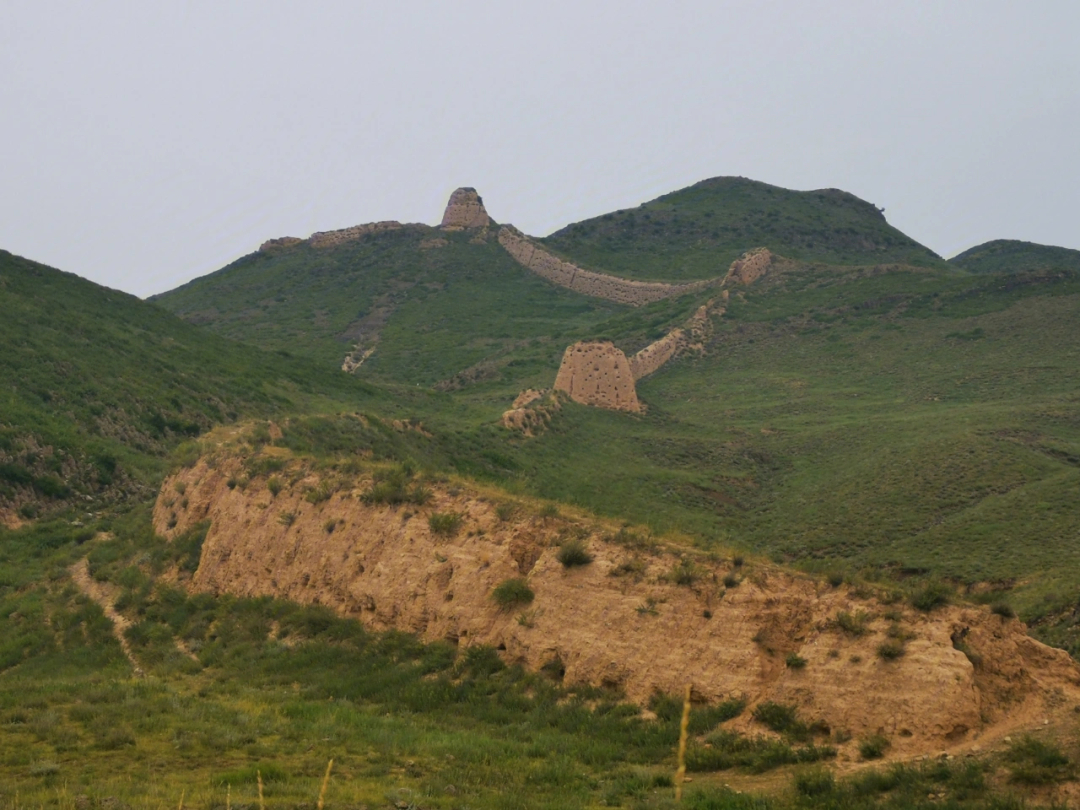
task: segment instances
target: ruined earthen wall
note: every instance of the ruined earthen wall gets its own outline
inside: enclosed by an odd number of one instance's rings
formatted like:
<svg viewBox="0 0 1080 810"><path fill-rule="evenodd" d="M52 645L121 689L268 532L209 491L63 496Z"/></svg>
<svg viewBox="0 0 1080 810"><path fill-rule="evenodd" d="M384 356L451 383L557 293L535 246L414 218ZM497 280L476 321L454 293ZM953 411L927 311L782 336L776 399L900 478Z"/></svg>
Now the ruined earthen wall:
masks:
<svg viewBox="0 0 1080 810"><path fill-rule="evenodd" d="M641 408L637 398L631 366L624 353L609 342L579 342L566 349L553 387L568 394L571 399L582 404L623 411L640 412Z"/></svg>
<svg viewBox="0 0 1080 810"><path fill-rule="evenodd" d="M551 254L512 227L505 226L499 230L498 238L500 243L514 259L527 268L549 281L579 293L634 306L638 306L667 298L705 289L718 283L718 278L683 284L633 281L582 269Z"/></svg>
<svg viewBox="0 0 1080 810"><path fill-rule="evenodd" d="M696 558L701 577L694 588L673 584L668 576L680 557L662 550L634 552L644 570L639 578L616 576L631 554L624 546L605 540L615 527L591 520L573 522L586 530L593 564L568 570L557 561L557 541L569 523L525 513L510 521L499 519L493 500L461 487L432 486L432 502L416 515L391 506L366 505L358 496L371 486L371 476L334 482L340 487L330 499L315 505L304 499L306 489L321 483L317 475L296 467L281 492L271 493L265 477L254 476L246 487L229 487L230 480L245 474L242 459L225 457L181 470L164 481L152 518L156 532L175 539L203 519L210 522L192 589L248 597L265 595L324 605L373 629L413 632L428 640L448 639L465 648L480 644L499 648L507 661L538 669L556 656L564 663L566 681L617 686L632 700L645 702L655 690L678 694L690 683L697 700L717 701L744 694L752 707L763 700L797 704L801 717L850 733L851 742L839 743L841 759L857 760L859 737L879 732L891 737L890 759L981 746L1063 714L1060 707L1080 703L1079 669L1064 651L1048 648L1028 637L1021 622L991 614L985 607L946 606L929 614L893 604L894 620L883 618L884 606L853 588L836 587L753 560L734 573L730 562ZM509 577L526 577L536 595L526 624L491 600L491 590ZM462 529L452 537L433 536L426 518L430 511L461 513ZM902 658L886 662L875 653L896 623L909 635ZM870 617L865 635L849 635L835 625L839 611L863 611ZM730 725L758 733L749 710ZM787 655L799 655L807 664L799 669L784 666ZM725 591L719 580L736 574L743 583ZM962 636L971 659L954 644ZM330 535L323 528L333 519L338 528ZM283 512L294 516L287 526L278 519ZM186 494L182 502L175 500L182 481Z"/></svg>
<svg viewBox="0 0 1080 810"><path fill-rule="evenodd" d="M679 350L685 343L685 330L676 328L663 337L638 352L629 358L629 362L634 379L637 380L653 373L674 357Z"/></svg>
<svg viewBox="0 0 1080 810"><path fill-rule="evenodd" d="M297 237L286 236L265 241L259 248L259 252L268 253L286 249L302 242L303 240Z"/></svg>
<svg viewBox="0 0 1080 810"><path fill-rule="evenodd" d="M317 232L312 234L308 241L314 248L327 248L336 246L342 243L359 239L369 234L399 229L404 226L398 221L382 221L378 222L363 224L343 229L325 232Z"/></svg>
<svg viewBox="0 0 1080 810"><path fill-rule="evenodd" d="M767 248L758 248L744 253L742 257L731 264L724 280L725 284L731 282L746 285L750 284L765 274L772 262L773 256Z"/></svg>
<svg viewBox="0 0 1080 810"><path fill-rule="evenodd" d="M473 188L466 187L455 190L449 200L442 220L441 227L446 230L457 230L487 227L491 222L481 198Z"/></svg>

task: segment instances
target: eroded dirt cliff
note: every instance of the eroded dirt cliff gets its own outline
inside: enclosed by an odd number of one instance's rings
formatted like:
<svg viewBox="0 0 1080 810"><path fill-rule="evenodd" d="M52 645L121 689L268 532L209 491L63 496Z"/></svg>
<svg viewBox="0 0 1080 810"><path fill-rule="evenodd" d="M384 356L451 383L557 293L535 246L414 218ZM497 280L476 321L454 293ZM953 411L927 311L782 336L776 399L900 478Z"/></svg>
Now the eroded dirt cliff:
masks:
<svg viewBox="0 0 1080 810"><path fill-rule="evenodd" d="M645 701L654 691L679 692L690 682L696 700L712 701L743 694L752 705L765 699L797 704L803 716L855 736L880 732L890 737L894 757L966 747L1043 723L1057 711L1080 702L1079 669L1065 653L1031 640L1021 623L973 606L948 606L926 615L900 603L885 604L867 588L836 587L759 562L736 567L731 559L709 558L645 542L591 517L545 517L527 504L511 509L504 495L459 484L433 484L433 500L424 507L368 505L360 497L371 485L370 474L316 473L298 459L276 474L284 487L274 496L265 478L247 478L240 458L223 456L202 460L165 481L154 511L155 530L170 538L204 520L211 522L192 588L247 596L270 595L326 605L375 629L393 628L464 645L492 645L508 660L532 668L562 668L565 680L620 687L632 700ZM532 604L501 611L490 596L496 584L513 577L525 577L536 596ZM559 544L575 539L587 543L593 563L568 569L557 560ZM433 533L428 518L435 512L461 514L461 527L450 537ZM862 622L862 632L846 631L837 620L841 613ZM889 660L878 649L892 641L902 653ZM309 492L332 493L316 504Z"/></svg>

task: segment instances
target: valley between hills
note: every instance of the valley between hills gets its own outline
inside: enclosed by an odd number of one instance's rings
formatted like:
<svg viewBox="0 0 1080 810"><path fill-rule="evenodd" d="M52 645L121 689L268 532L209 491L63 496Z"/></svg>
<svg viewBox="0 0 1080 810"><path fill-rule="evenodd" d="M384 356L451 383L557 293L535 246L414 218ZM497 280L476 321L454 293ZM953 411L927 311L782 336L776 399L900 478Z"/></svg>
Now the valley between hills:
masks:
<svg viewBox="0 0 1080 810"><path fill-rule="evenodd" d="M0 805L70 807L271 806L402 807L864 808L1069 806L1080 800L1080 508L1080 251L998 239L946 261L888 224L879 208L837 189L799 192L723 176L536 238L494 218L475 189L454 192L438 225L385 222L273 239L224 268L146 302L8 253L0 253L4 393L0 409Z"/></svg>

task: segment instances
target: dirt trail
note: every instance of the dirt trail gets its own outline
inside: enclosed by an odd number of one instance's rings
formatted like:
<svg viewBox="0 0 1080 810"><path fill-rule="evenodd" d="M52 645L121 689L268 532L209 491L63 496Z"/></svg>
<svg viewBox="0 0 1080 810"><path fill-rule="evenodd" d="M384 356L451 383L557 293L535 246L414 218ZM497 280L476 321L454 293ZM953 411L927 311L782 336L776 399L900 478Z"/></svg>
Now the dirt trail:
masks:
<svg viewBox="0 0 1080 810"><path fill-rule="evenodd" d="M84 594L100 605L107 618L113 623L113 633L132 666L136 677L142 677L146 674L135 657L125 636L126 631L132 623L115 609L116 589L109 584L96 581L90 574L88 560L84 557L69 569L75 583Z"/></svg>

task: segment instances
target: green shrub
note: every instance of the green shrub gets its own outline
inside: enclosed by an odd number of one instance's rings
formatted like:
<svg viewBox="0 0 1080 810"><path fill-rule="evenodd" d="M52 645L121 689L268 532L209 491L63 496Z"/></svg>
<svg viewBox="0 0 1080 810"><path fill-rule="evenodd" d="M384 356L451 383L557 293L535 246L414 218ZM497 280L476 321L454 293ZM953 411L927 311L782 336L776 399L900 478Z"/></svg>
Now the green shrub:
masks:
<svg viewBox="0 0 1080 810"><path fill-rule="evenodd" d="M865 635L872 617L866 611L858 610L853 613L845 611L840 611L836 617L836 625L842 630L850 635L858 637Z"/></svg>
<svg viewBox="0 0 1080 810"><path fill-rule="evenodd" d="M912 594L910 600L912 606L921 611L928 612L945 605L950 601L953 591L949 586L943 583L933 582Z"/></svg>
<svg viewBox="0 0 1080 810"><path fill-rule="evenodd" d="M324 530L327 534L331 534L336 530L338 523L338 519L332 519L327 520L324 524Z"/></svg>
<svg viewBox="0 0 1080 810"><path fill-rule="evenodd" d="M556 554L556 558L563 566L567 568L587 565L593 561L593 557L589 552L584 542L578 539L572 539L563 543Z"/></svg>
<svg viewBox="0 0 1080 810"><path fill-rule="evenodd" d="M905 650L903 642L898 639L890 639L877 646L877 655L884 660L889 661L895 660L903 656Z"/></svg>
<svg viewBox="0 0 1080 810"><path fill-rule="evenodd" d="M803 796L812 797L826 796L832 794L836 788L835 778L831 771L826 768L820 766L795 772L793 784L797 792Z"/></svg>
<svg viewBox="0 0 1080 810"><path fill-rule="evenodd" d="M836 588L843 584L844 580L844 575L839 572L830 572L827 576L827 580L831 587Z"/></svg>
<svg viewBox="0 0 1080 810"><path fill-rule="evenodd" d="M276 497L283 489L283 483L278 477L274 476L267 481L267 489L271 492L272 497Z"/></svg>
<svg viewBox="0 0 1080 810"><path fill-rule="evenodd" d="M797 708L793 705L776 703L771 701L765 701L758 705L752 713L752 718L772 730L796 740L802 740L808 738L811 729L798 717Z"/></svg>
<svg viewBox="0 0 1080 810"><path fill-rule="evenodd" d="M798 670L805 668L807 661L806 659L793 652L788 654L785 660L786 666L791 669Z"/></svg>
<svg viewBox="0 0 1080 810"><path fill-rule="evenodd" d="M1011 745L1005 757L1010 773L1010 780L1017 783L1032 785L1050 784L1071 779L1075 772L1068 757L1055 744L1030 736L1026 736Z"/></svg>
<svg viewBox="0 0 1080 810"><path fill-rule="evenodd" d="M441 536L452 536L459 530L463 522L463 517L460 513L454 512L441 513L435 512L429 518L429 527L432 533Z"/></svg>
<svg viewBox="0 0 1080 810"><path fill-rule="evenodd" d="M517 510L517 506L512 502L501 502L496 507L495 511L499 520L504 522L509 520L513 517Z"/></svg>
<svg viewBox="0 0 1080 810"><path fill-rule="evenodd" d="M726 588L734 588L739 586L740 582L739 578L733 573L729 573L723 578L722 582Z"/></svg>
<svg viewBox="0 0 1080 810"><path fill-rule="evenodd" d="M991 607L991 612L995 615L997 615L1007 619L1015 618L1016 614L1013 608L1008 604L1004 602L996 602Z"/></svg>
<svg viewBox="0 0 1080 810"><path fill-rule="evenodd" d="M810 745L795 749L783 741L761 738L750 738L725 730L708 735L706 740L710 747L691 745L686 754L686 767L689 772L705 772L725 770L735 767L742 768L753 773L762 773L785 765L816 762L836 756L834 747Z"/></svg>
<svg viewBox="0 0 1080 810"><path fill-rule="evenodd" d="M423 506L432 499L432 492L422 484L413 481L414 473L410 465L403 464L396 467L376 472L370 489L360 497L363 502L370 505L382 504L389 505L399 505L407 503Z"/></svg>
<svg viewBox="0 0 1080 810"><path fill-rule="evenodd" d="M535 596L534 592L524 578L512 578L501 582L492 592L491 597L501 609L508 610L518 606L529 604L533 601Z"/></svg>
<svg viewBox="0 0 1080 810"><path fill-rule="evenodd" d="M320 484L307 490L304 495L304 499L308 502L316 505L330 499L336 489L328 482L321 482Z"/></svg>
<svg viewBox="0 0 1080 810"><path fill-rule="evenodd" d="M699 579L699 573L697 568L691 560L683 559L672 568L668 575L668 580L677 585L690 587Z"/></svg>
<svg viewBox="0 0 1080 810"><path fill-rule="evenodd" d="M289 527L293 525L297 517L296 512L281 512L278 517L278 522L285 527Z"/></svg>
<svg viewBox="0 0 1080 810"><path fill-rule="evenodd" d="M890 741L883 735L879 734L875 734L865 738L859 742L858 749L861 757L865 760L881 759L890 746Z"/></svg>

